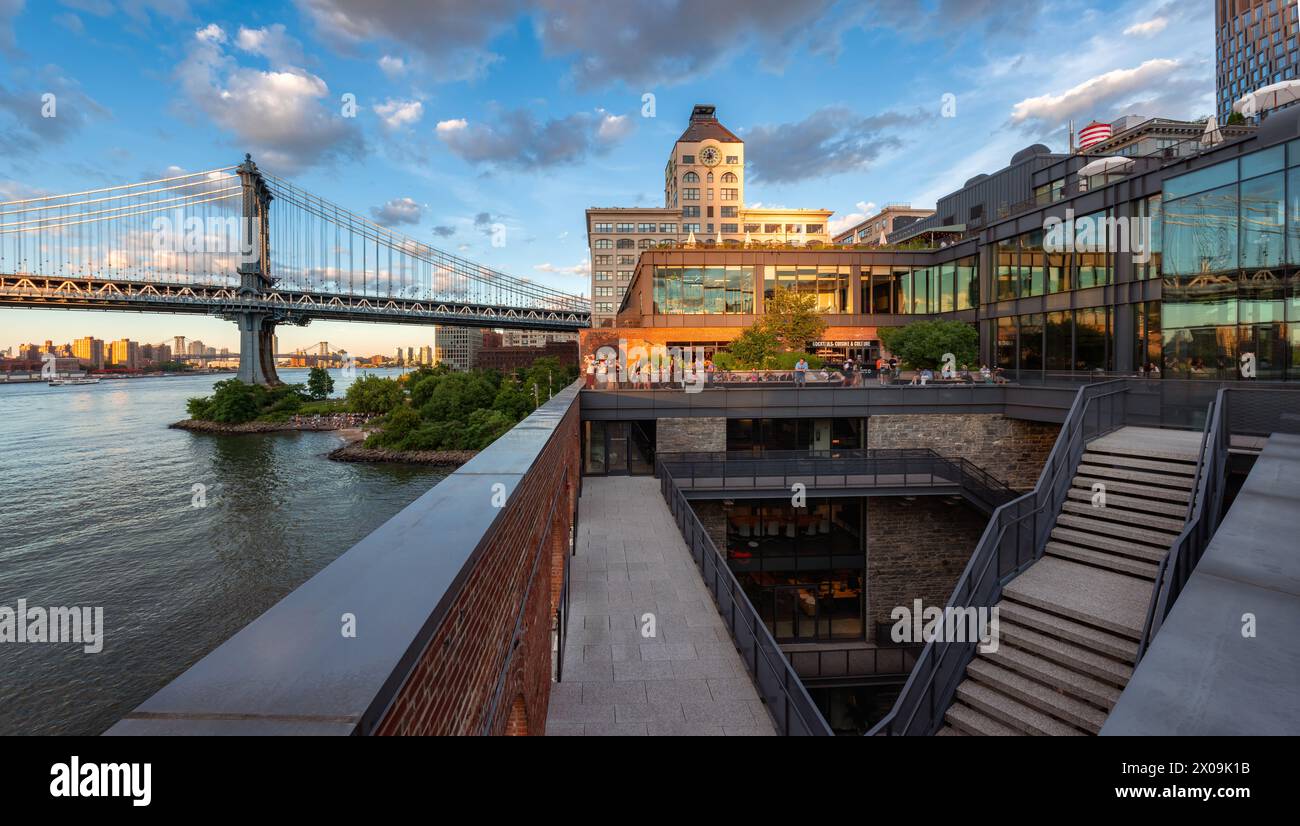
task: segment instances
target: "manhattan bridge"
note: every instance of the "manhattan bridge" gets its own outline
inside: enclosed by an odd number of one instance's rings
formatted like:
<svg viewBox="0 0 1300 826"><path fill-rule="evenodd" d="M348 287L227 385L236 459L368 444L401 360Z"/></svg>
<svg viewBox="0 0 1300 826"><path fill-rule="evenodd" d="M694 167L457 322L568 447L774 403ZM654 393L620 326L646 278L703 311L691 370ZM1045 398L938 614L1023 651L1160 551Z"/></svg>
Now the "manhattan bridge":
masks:
<svg viewBox="0 0 1300 826"><path fill-rule="evenodd" d="M306 325L315 319L577 332L590 324L588 299L544 287L447 253L390 230L262 170L247 155L240 165L87 191L0 202L0 307L212 314L237 324L240 331L240 379L249 383L277 384L272 341L278 324Z"/></svg>

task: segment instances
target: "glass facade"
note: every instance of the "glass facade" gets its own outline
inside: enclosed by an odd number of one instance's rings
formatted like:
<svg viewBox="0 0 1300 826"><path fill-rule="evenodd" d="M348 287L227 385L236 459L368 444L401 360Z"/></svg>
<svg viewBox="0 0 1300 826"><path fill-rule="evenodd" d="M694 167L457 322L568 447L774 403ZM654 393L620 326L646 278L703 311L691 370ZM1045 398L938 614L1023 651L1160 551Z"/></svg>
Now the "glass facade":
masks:
<svg viewBox="0 0 1300 826"><path fill-rule="evenodd" d="M771 298L777 289L787 289L797 293L816 295L818 311L828 313L847 313L851 311L848 300L851 267L847 266L813 265L767 265L765 269L764 292L765 298Z"/></svg>
<svg viewBox="0 0 1300 826"><path fill-rule="evenodd" d="M978 257L970 256L956 261L930 267L918 268L880 266L864 267L860 270L860 312L874 314L937 314L977 308L979 303Z"/></svg>
<svg viewBox="0 0 1300 826"><path fill-rule="evenodd" d="M994 348L997 366L1009 370L1060 372L1071 371L1115 370L1113 307L1097 307L1017 316L1007 316L996 319Z"/></svg>
<svg viewBox="0 0 1300 826"><path fill-rule="evenodd" d="M752 314L754 310L754 268L750 266L709 266L703 267L659 267L655 269L653 287L654 310L655 314Z"/></svg>
<svg viewBox="0 0 1300 826"><path fill-rule="evenodd" d="M1300 141L1294 141L1166 180L1161 204L1163 245L1161 267L1163 300L1154 332L1160 336L1164 373L1175 378L1255 378L1269 380L1300 377L1300 337L1296 333L1300 313ZM1145 328L1137 334L1151 353L1151 311L1147 308Z"/></svg>

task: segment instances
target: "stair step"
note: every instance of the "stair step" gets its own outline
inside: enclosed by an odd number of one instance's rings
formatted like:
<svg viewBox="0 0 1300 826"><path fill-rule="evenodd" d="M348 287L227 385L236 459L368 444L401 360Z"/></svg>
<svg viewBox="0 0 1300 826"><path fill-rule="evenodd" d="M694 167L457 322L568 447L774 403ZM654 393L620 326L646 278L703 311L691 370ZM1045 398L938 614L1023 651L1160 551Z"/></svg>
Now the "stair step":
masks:
<svg viewBox="0 0 1300 826"><path fill-rule="evenodd" d="M973 676L976 681L987 686L1069 726L1093 734L1098 734L1108 715L1094 706L1063 694L1056 689L982 658L978 657L967 666L968 679Z"/></svg>
<svg viewBox="0 0 1300 826"><path fill-rule="evenodd" d="M936 736L966 736L964 732L950 725L946 725L936 733Z"/></svg>
<svg viewBox="0 0 1300 826"><path fill-rule="evenodd" d="M1135 640L1140 640L1151 598L1152 584L1141 579L1049 556L1040 559L1004 587L1003 594L1016 601Z"/></svg>
<svg viewBox="0 0 1300 826"><path fill-rule="evenodd" d="M1102 465L1114 465L1137 470L1144 470L1157 471L1190 476L1194 476L1197 468L1196 462L1180 462L1156 461L1127 454L1101 453L1089 450L1084 453L1082 459L1083 463Z"/></svg>
<svg viewBox="0 0 1300 826"><path fill-rule="evenodd" d="M1000 626L1000 642L1023 649L1112 685L1123 688L1131 677L1133 670L1131 666L1078 645L1034 630L1003 622Z"/></svg>
<svg viewBox="0 0 1300 826"><path fill-rule="evenodd" d="M1106 498L1107 510L1124 509L1128 512L1139 512L1145 514L1158 514L1184 522L1186 515L1186 502L1179 503L1119 495L1114 485L1107 485L1106 490ZM1068 499L1086 503L1090 508L1093 495L1090 485L1080 487L1073 487L1067 492Z"/></svg>
<svg viewBox="0 0 1300 826"><path fill-rule="evenodd" d="M1158 564L1168 554L1168 547L1158 548L1146 544L1099 535L1086 531L1058 527L1052 530L1050 538L1070 544L1108 551L1124 556Z"/></svg>
<svg viewBox="0 0 1300 826"><path fill-rule="evenodd" d="M1090 476L1095 476L1104 479L1114 479L1133 482L1138 482L1172 488L1183 489L1190 489L1194 483L1194 479L1186 476L1164 474L1127 470L1082 462L1077 469L1077 473Z"/></svg>
<svg viewBox="0 0 1300 826"><path fill-rule="evenodd" d="M1195 461L1200 450L1201 434L1187 431L1180 432L1154 428L1125 427L1121 430L1096 439L1087 445L1087 449L1092 451L1137 456L1150 459L1163 459L1175 461Z"/></svg>
<svg viewBox="0 0 1300 826"><path fill-rule="evenodd" d="M1146 529L1120 523L1110 522L1101 518L1071 514L1062 514L1058 517L1057 524L1077 528L1086 532L1104 534L1145 543L1162 548L1168 549L1177 538L1179 531L1163 531Z"/></svg>
<svg viewBox="0 0 1300 826"><path fill-rule="evenodd" d="M964 703L989 717L1026 734L1053 736L1082 736L1083 732L994 689L968 678L958 685L956 694Z"/></svg>
<svg viewBox="0 0 1300 826"><path fill-rule="evenodd" d="M1130 494L1139 498L1181 503L1185 512L1186 503L1191 499L1191 492L1187 490L1178 490L1128 482L1088 475L1076 475L1073 480L1073 487L1091 491L1093 485L1098 482L1104 485L1109 499L1113 493Z"/></svg>
<svg viewBox="0 0 1300 826"><path fill-rule="evenodd" d="M1083 548L1059 542L1048 541L1045 553L1054 556L1150 580L1154 582L1159 570L1156 564L1133 559L1115 554Z"/></svg>
<svg viewBox="0 0 1300 826"><path fill-rule="evenodd" d="M1017 736L1023 733L955 700L945 713L945 721L951 726L969 735L982 736Z"/></svg>
<svg viewBox="0 0 1300 826"><path fill-rule="evenodd" d="M1112 501L1120 497L1112 497L1108 495L1105 507L1093 507L1090 500L1087 504L1074 501L1066 501L1063 505L1063 513L1076 514L1082 516L1114 522L1136 525L1172 533L1176 536L1181 532L1185 524L1182 518L1163 517L1140 511L1124 509Z"/></svg>
<svg viewBox="0 0 1300 826"><path fill-rule="evenodd" d="M1005 598L998 603L1000 623L1008 620L1020 627L1032 629L1045 635L1056 637L1084 648L1131 665L1135 662L1138 648L1137 643L1106 631L1046 612L1031 606L1020 604Z"/></svg>
<svg viewBox="0 0 1300 826"><path fill-rule="evenodd" d="M1100 681L1029 651L1008 645L1001 645L996 652L979 655L998 665L1013 670L1081 700L1110 711L1118 700L1121 690L1115 686Z"/></svg>

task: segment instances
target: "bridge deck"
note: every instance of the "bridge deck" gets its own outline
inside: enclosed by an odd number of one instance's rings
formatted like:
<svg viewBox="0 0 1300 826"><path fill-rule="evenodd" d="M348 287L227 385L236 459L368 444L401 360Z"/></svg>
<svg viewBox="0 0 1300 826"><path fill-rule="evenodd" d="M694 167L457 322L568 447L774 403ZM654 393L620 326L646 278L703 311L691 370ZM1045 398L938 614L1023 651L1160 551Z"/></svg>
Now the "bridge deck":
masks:
<svg viewBox="0 0 1300 826"><path fill-rule="evenodd" d="M1296 553L1295 524L1300 512L1300 435L1273 434L1205 554L1104 726L1102 735L1300 735L1300 708L1295 701L1295 687L1300 671L1300 581L1300 554ZM1257 636L1243 636L1244 615L1254 616Z"/></svg>
<svg viewBox="0 0 1300 826"><path fill-rule="evenodd" d="M703 582L654 479L642 477L586 478L579 508L577 555L572 561L570 613L562 681L552 688L547 727L549 735L773 735L775 728ZM642 617L649 612L656 617L656 637L642 637Z"/></svg>

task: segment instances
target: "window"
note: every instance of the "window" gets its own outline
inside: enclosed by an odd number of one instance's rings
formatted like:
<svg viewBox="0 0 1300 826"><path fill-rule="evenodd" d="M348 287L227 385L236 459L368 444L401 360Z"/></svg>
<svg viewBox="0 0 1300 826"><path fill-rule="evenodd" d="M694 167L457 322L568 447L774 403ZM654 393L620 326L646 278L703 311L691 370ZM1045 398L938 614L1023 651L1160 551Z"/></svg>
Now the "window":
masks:
<svg viewBox="0 0 1300 826"><path fill-rule="evenodd" d="M761 230L761 225L757 223L745 223L744 228L745 232L750 233L759 233Z"/></svg>
<svg viewBox="0 0 1300 826"><path fill-rule="evenodd" d="M681 159L682 164L689 165L693 165L695 162L695 157L692 155L683 155Z"/></svg>
<svg viewBox="0 0 1300 826"><path fill-rule="evenodd" d="M734 165L739 163L738 156L725 156L725 163L730 165Z"/></svg>
<svg viewBox="0 0 1300 826"><path fill-rule="evenodd" d="M722 188L721 193L720 200L726 201L731 200L738 200L739 197L737 188Z"/></svg>
<svg viewBox="0 0 1300 826"><path fill-rule="evenodd" d="M823 224L807 224L804 231L809 234L821 234L823 231Z"/></svg>
<svg viewBox="0 0 1300 826"><path fill-rule="evenodd" d="M609 255L595 255L595 264L598 266L611 264L613 256Z"/></svg>
<svg viewBox="0 0 1300 826"><path fill-rule="evenodd" d="M739 232L738 224L732 223L722 223L720 226L720 231L724 233L729 233L734 234Z"/></svg>
<svg viewBox="0 0 1300 826"><path fill-rule="evenodd" d="M732 266L702 267L657 267L653 279L653 300L655 314L749 314L753 312L754 271L752 267Z"/></svg>
<svg viewBox="0 0 1300 826"><path fill-rule="evenodd" d="M622 249L631 249L635 248L635 243L633 239L619 239L617 242L617 248Z"/></svg>
<svg viewBox="0 0 1300 826"><path fill-rule="evenodd" d="M707 183L714 183L714 173L711 171L707 173L706 180Z"/></svg>
<svg viewBox="0 0 1300 826"><path fill-rule="evenodd" d="M630 280L632 276L632 271L620 270L618 273L618 280L622 281L626 281Z"/></svg>
<svg viewBox="0 0 1300 826"><path fill-rule="evenodd" d="M593 232L598 233L609 233L614 231L612 223L595 223L594 225Z"/></svg>
<svg viewBox="0 0 1300 826"><path fill-rule="evenodd" d="M642 238L638 243L638 249L650 249L654 247L655 243L654 239L646 238Z"/></svg>
<svg viewBox="0 0 1300 826"><path fill-rule="evenodd" d="M634 224L630 223L619 223L617 226L617 233L631 233L635 231Z"/></svg>
<svg viewBox="0 0 1300 826"><path fill-rule="evenodd" d="M700 190L697 188L685 188L682 192L682 200L700 200L699 194Z"/></svg>
<svg viewBox="0 0 1300 826"><path fill-rule="evenodd" d="M659 233L671 233L675 234L677 231L677 225L672 223L663 223L659 225Z"/></svg>
<svg viewBox="0 0 1300 826"><path fill-rule="evenodd" d="M685 206L682 210L682 216L688 218L693 217L697 218L700 217L700 207L696 205L694 206Z"/></svg>
<svg viewBox="0 0 1300 826"><path fill-rule="evenodd" d="M773 296L778 289L790 290L797 293L817 296L817 310L824 313L844 313L849 311L848 295L850 267L845 266L804 264L800 265L767 265L765 270L764 293L767 298Z"/></svg>
<svg viewBox="0 0 1300 826"><path fill-rule="evenodd" d="M599 270L594 272L594 279L597 281L607 281L612 280L612 275L611 271Z"/></svg>
<svg viewBox="0 0 1300 826"><path fill-rule="evenodd" d="M634 265L636 261L636 256L632 255L617 255L617 261L618 265Z"/></svg>
<svg viewBox="0 0 1300 826"><path fill-rule="evenodd" d="M656 232L656 224L652 223L641 223L637 225L637 233L652 233Z"/></svg>
<svg viewBox="0 0 1300 826"><path fill-rule="evenodd" d="M737 217L737 207L733 206L722 206L720 209L720 217L725 218L733 218Z"/></svg>
<svg viewBox="0 0 1300 826"><path fill-rule="evenodd" d="M768 234L777 234L781 232L781 224L777 223L766 223L764 226L764 232Z"/></svg>
<svg viewBox="0 0 1300 826"><path fill-rule="evenodd" d="M599 286L595 288L595 293L596 297L612 297L613 293L613 288L609 286Z"/></svg>
<svg viewBox="0 0 1300 826"><path fill-rule="evenodd" d="M738 183L738 177L734 173L730 172L725 172L721 177L721 183Z"/></svg>
<svg viewBox="0 0 1300 826"><path fill-rule="evenodd" d="M684 223L682 226L683 233L700 232L701 230L701 223Z"/></svg>
<svg viewBox="0 0 1300 826"><path fill-rule="evenodd" d="M610 302L597 302L595 306L595 313L614 313L614 305Z"/></svg>
<svg viewBox="0 0 1300 826"><path fill-rule="evenodd" d="M692 171L689 171L684 174L682 179L684 183L698 183L700 179L698 174Z"/></svg>
<svg viewBox="0 0 1300 826"><path fill-rule="evenodd" d="M609 249L613 248L613 242L607 238L600 238L602 239L597 239L594 245L596 249Z"/></svg>

